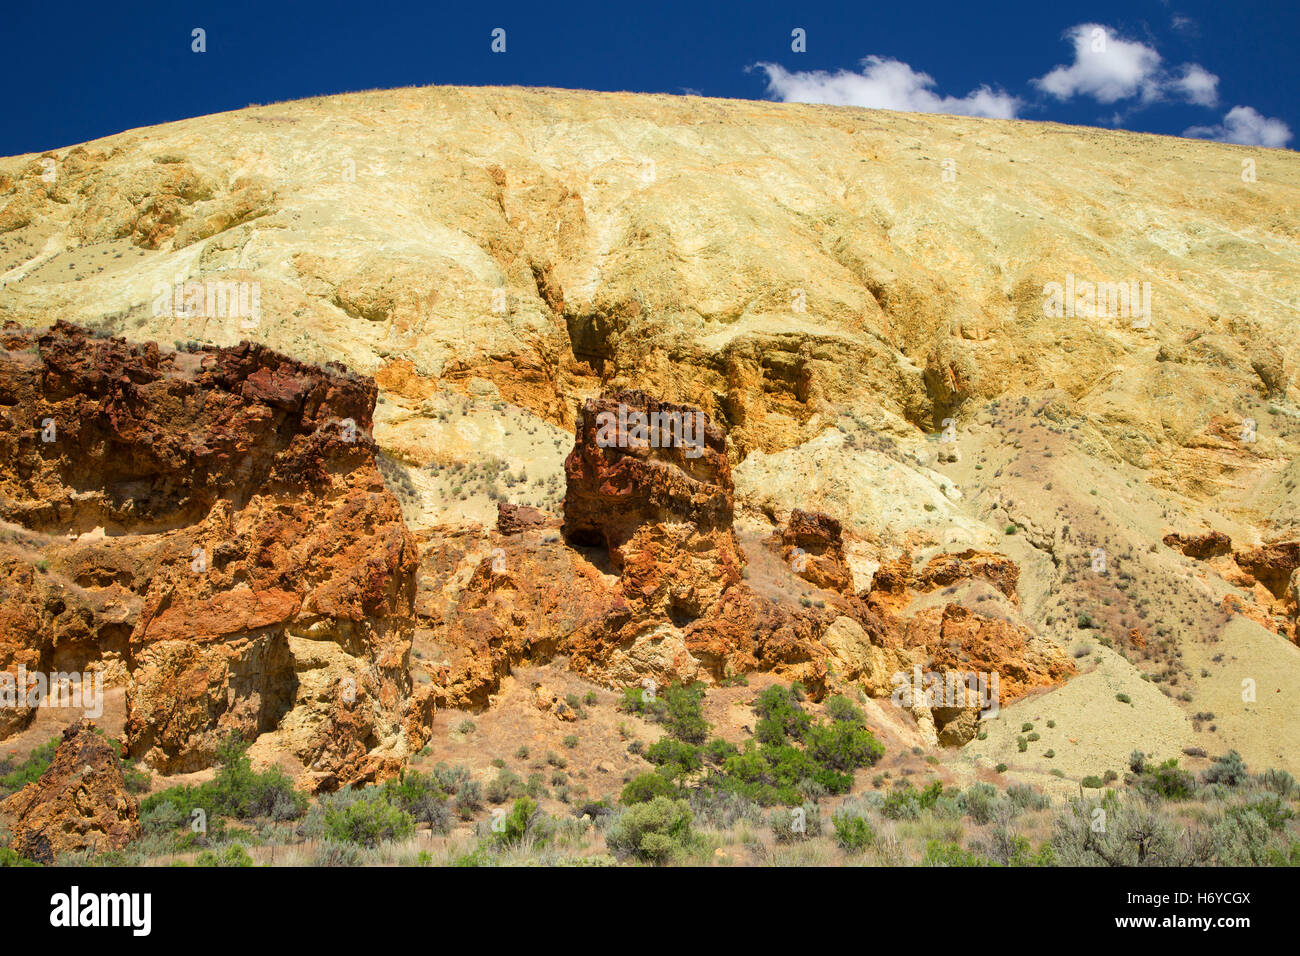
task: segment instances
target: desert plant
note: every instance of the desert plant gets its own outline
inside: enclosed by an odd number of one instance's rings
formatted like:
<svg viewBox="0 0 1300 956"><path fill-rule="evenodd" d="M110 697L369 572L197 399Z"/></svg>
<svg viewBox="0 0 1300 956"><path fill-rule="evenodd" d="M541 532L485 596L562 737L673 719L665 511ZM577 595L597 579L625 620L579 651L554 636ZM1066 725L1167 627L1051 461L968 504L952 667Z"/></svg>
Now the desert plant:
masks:
<svg viewBox="0 0 1300 956"><path fill-rule="evenodd" d="M836 842L839 847L849 853L860 853L875 841L876 835L868 820L862 816L841 812L835 814L832 819Z"/></svg>
<svg viewBox="0 0 1300 956"><path fill-rule="evenodd" d="M414 828L413 819L409 813L391 804L382 790L377 788L370 788L342 807L330 807L325 814L325 831L328 838L337 842L352 843L373 848L384 842L403 839L411 834Z"/></svg>
<svg viewBox="0 0 1300 956"><path fill-rule="evenodd" d="M606 844L612 852L621 857L633 857L644 862L661 864L669 862L684 851L694 839L692 827L693 815L686 800L675 800L660 796L628 808L609 825L606 832Z"/></svg>

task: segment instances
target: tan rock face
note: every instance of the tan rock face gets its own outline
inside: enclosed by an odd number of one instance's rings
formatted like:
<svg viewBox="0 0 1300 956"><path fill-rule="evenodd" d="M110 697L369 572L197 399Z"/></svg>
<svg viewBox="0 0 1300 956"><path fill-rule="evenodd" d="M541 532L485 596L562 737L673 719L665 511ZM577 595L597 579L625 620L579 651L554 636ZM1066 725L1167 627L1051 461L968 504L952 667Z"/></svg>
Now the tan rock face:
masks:
<svg viewBox="0 0 1300 956"><path fill-rule="evenodd" d="M0 515L44 543L47 571L35 574L11 545L0 587L17 599L7 613L2 665L32 670L104 667L127 686L130 753L164 772L196 770L211 763L220 740L233 732L247 741L270 732L313 773L346 780L370 775L380 754L405 755L408 741L402 724L411 708L408 666L416 552L396 504L375 469L369 426L375 388L369 380L294 362L258 346L176 353L88 336L76 327L62 324L40 334L4 331L0 386L10 398L0 417Z"/></svg>
<svg viewBox="0 0 1300 956"><path fill-rule="evenodd" d="M286 103L135 131L54 152L55 178L35 156L0 159L0 321L41 328L68 317L126 337L227 346L174 360L166 347L130 346L137 358L75 384L95 396L90 422L58 423L59 442L40 443L41 413L26 398L0 393L0 415L21 411L0 460L0 665L100 669L132 692L137 744L165 767L203 764L215 734L231 730L286 742L322 786L388 771L402 742L418 739L432 701L479 706L517 661L557 655L609 685L768 668L821 689L848 675L888 691L881 672L927 660L944 633L1025 665L1028 683L1053 675L1043 641L1084 642L1073 623L1086 613L1134 661L1121 687L1148 689L1137 668L1181 667L1186 711L1225 710L1223 669L1239 658L1201 653L1229 638L1216 607L1296 639L1294 574L1284 553L1242 557L1213 553L1188 576L1189 563L1159 539L1173 528L1222 527L1242 554L1300 532L1296 308L1300 304L1300 159L1267 150L1256 183L1241 182L1244 147L1124 132L763 102L510 89L395 90ZM727 438L696 460L582 444L574 540L522 510L500 515L499 500L559 515L586 401L637 388L663 405L694 406ZM354 405L349 376L267 359L263 346L309 364L334 360L377 383L373 421L384 476L424 547L418 582L399 518L365 459L358 463L316 411ZM1044 312L1047 285L1066 281L1151 282L1154 312L1146 329L1126 317ZM842 526L846 589L828 525L805 577L760 544L801 508ZM1296 743L1261 710L1220 722L1223 743L1282 766ZM260 294L261 320L210 307L171 309L167 290L177 283L246 283ZM48 366L51 388L69 384L37 344L6 350L0 388ZM1285 689L1300 682L1292 647L1250 665ZM1131 752L1123 732L1090 732L1110 766ZM400 662L409 635L426 651L406 691ZM207 585L186 571L196 545L207 553ZM31 712L8 711L0 733L22 728ZM167 713L164 687L183 688L182 707ZM1091 573L1089 551L1102 548L1110 572ZM404 612L403 587L418 588L417 614Z"/></svg>
<svg viewBox="0 0 1300 956"><path fill-rule="evenodd" d="M297 358L342 360L366 374L402 360L416 378L466 389L475 378L495 383L502 398L567 428L577 403L601 390L633 387L704 409L729 432L732 459L799 446L850 412L880 415L895 429L939 429L944 418L996 396L1060 388L1092 423L1121 430L1117 454L1201 496L1216 488L1217 456L1197 438L1215 414L1241 422L1231 396L1246 392L1292 397L1300 346L1289 332L1298 295L1300 162L1292 151L1270 151L1267 174L1242 184L1239 146L1113 131L821 106L546 90L436 87L329 97L196 118L55 151L55 181L35 156L0 159L0 224L11 250L0 263L0 315L38 326L71 316L146 340L235 342L248 334L237 315L180 315L151 308L158 283L235 277L260 284L265 320L251 335ZM1150 281L1155 315L1145 331L1121 316L1047 316L1045 286L1071 276L1093 282ZM951 157L958 179L945 183L940 163Z"/></svg>
<svg viewBox="0 0 1300 956"><path fill-rule="evenodd" d="M94 730L91 721L83 720L65 730L51 765L39 779L0 803L0 814L6 818L10 834L10 846L17 852L39 862L52 865L58 856L85 850L105 851L123 848L141 835L137 799L125 790L122 767L114 743Z"/></svg>

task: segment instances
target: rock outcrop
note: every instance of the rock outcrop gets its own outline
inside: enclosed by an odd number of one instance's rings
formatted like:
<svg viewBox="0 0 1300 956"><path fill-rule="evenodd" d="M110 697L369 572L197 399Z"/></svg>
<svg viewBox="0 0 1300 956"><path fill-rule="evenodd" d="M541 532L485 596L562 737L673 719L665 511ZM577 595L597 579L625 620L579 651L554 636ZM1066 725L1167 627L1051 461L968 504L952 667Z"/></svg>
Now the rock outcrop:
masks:
<svg viewBox="0 0 1300 956"><path fill-rule="evenodd" d="M1210 531L1200 534L1171 533L1164 536L1163 543L1189 557L1201 560L1230 553L1232 549L1231 539L1227 534L1217 531Z"/></svg>
<svg viewBox="0 0 1300 956"><path fill-rule="evenodd" d="M852 588L853 580L845 555L840 521L826 514L794 509L783 527L774 533L772 542L783 559L788 562L796 575L817 586L832 591L847 592Z"/></svg>
<svg viewBox="0 0 1300 956"><path fill-rule="evenodd" d="M1232 553L1233 562L1249 577L1242 583L1249 585L1253 582L1262 587L1264 593L1258 595L1260 601L1274 617L1273 628L1294 643L1300 643L1300 540L1279 540L1256 548L1238 549Z"/></svg>
<svg viewBox="0 0 1300 956"><path fill-rule="evenodd" d="M546 527L552 523L551 517L538 509L528 506L498 502L497 529L501 535L518 534L531 529Z"/></svg>
<svg viewBox="0 0 1300 956"><path fill-rule="evenodd" d="M427 668L439 704L484 707L506 673L522 661L565 655L574 669L614 687L675 680L716 680L763 669L803 683L816 698L834 683L859 685L875 696L890 697L898 675L912 670L999 673L1002 703L1063 680L1073 670L1061 651L1019 623L971 611L955 602L912 614L907 608L918 596L969 581L982 581L1017 610L1019 567L1005 555L971 550L938 556L916 570L908 554L882 568L871 591L855 596L838 520L828 515L797 510L744 564L755 573L741 580L743 558L732 523L731 482L723 433L706 426L695 449L635 432L639 414L697 415L695 408L663 404L637 391L591 399L582 409L566 468L568 482L563 527L568 546L546 547L540 526L439 542L426 555L419 618L434 664ZM963 743L975 722L970 714L941 710L924 714L944 743Z"/></svg>
<svg viewBox="0 0 1300 956"><path fill-rule="evenodd" d="M1296 643L1300 643L1300 541L1285 538L1255 547L1233 548L1230 537L1220 532L1211 532L1201 535L1168 534L1164 538L1164 543L1195 559L1206 561L1229 583L1247 592L1245 597L1229 593L1221 599L1221 608L1230 613L1239 613Z"/></svg>
<svg viewBox="0 0 1300 956"><path fill-rule="evenodd" d="M50 766L38 780L0 802L0 816L7 818L11 849L37 862L51 864L64 855L86 850L101 852L123 848L141 835L137 799L126 791L123 772L115 744L94 729L92 722L84 719L65 729Z"/></svg>
<svg viewBox="0 0 1300 956"><path fill-rule="evenodd" d="M414 707L408 670L417 552L375 464L370 426L376 386L341 369L308 366L253 344L175 352L94 336L63 322L44 332L5 330L0 339L0 518L21 528L17 542L3 547L0 584L7 625L0 667L54 670L101 667L127 687L127 740L131 754L164 773L197 770L212 763L218 743L231 732L249 741L269 732L304 765L308 781L368 779L408 751L407 717Z"/></svg>
<svg viewBox="0 0 1300 956"><path fill-rule="evenodd" d="M1019 616L1019 567L1006 555L967 549L959 554L939 554L917 569L908 551L880 567L865 598L870 608L880 616L889 632L899 634L901 649L887 662L905 673L911 666L937 677L942 685L976 687L982 675L993 697L982 702L960 698L930 705L928 714L917 714L924 730L931 726L938 744L960 746L974 737L980 712L990 704L1006 705L1031 692L1060 684L1075 672L1074 665L1057 644L1036 634ZM917 601L940 590L946 595L965 582L990 587L1006 602L1004 611L983 611L985 594L977 596L973 605L956 600ZM876 673L868 680L873 692L883 696L882 674Z"/></svg>
<svg viewBox="0 0 1300 956"><path fill-rule="evenodd" d="M541 525L460 543L446 537L426 554L419 618L433 658L446 662L428 668L437 701L453 706L484 706L504 675L519 662L566 654L573 669L616 688L653 680L661 686L673 680L713 680L764 669L804 683L815 697L826 689L828 650L821 637L838 617L845 617L879 643L887 639L875 615L856 596L828 591L799 603L790 580L762 592L742 581L743 556L733 525L732 488L725 436L699 409L660 402L633 390L588 401L579 414L574 447L567 460L563 546L544 546ZM802 541L814 549L829 582L850 591L835 520L828 516L810 515L795 519L791 547ZM670 440L668 422L695 422ZM663 434L647 430L656 422L664 426Z"/></svg>
<svg viewBox="0 0 1300 956"><path fill-rule="evenodd" d="M733 527L733 487L724 434L700 409L662 402L633 389L586 401L578 417L574 449L565 462L566 482L563 533L571 544L603 547L621 578L622 589L627 596L682 622L700 617L728 588L739 582L743 563Z"/></svg>

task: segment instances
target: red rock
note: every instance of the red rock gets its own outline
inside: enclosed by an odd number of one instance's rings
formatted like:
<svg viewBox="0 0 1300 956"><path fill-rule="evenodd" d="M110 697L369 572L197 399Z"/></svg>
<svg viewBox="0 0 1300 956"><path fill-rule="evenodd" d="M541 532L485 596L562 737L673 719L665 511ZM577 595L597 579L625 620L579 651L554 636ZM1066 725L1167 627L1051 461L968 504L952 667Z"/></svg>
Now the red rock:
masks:
<svg viewBox="0 0 1300 956"><path fill-rule="evenodd" d="M740 581L742 558L733 527L733 486L724 433L700 409L661 402L639 391L627 391L587 401L578 416L574 449L565 461L567 486L564 504L563 534L573 544L602 546L623 578L626 595L682 618L697 618L730 586ZM668 416L692 423L691 442L673 441L658 431L646 442L629 423L635 415Z"/></svg>
<svg viewBox="0 0 1300 956"><path fill-rule="evenodd" d="M101 663L126 684L130 754L165 772L197 770L212 763L218 743L231 733L250 741L264 733L281 733L280 745L319 773L345 782L381 771L417 743L428 696L414 703L408 668L418 550L376 468L370 431L376 390L370 379L292 360L255 344L164 353L155 345L94 336L63 322L47 330L0 332L0 462L0 518L54 538L44 547L49 573L33 576L13 546L0 543L1 666L52 670L55 657ZM54 441L41 440L45 421L55 423ZM0 726L0 733L17 729L30 715ZM100 527L109 535L76 536Z"/></svg>
<svg viewBox="0 0 1300 956"><path fill-rule="evenodd" d="M528 530L543 528L557 523L551 516L533 507L502 502L498 502L497 531L504 535L518 534Z"/></svg>
<svg viewBox="0 0 1300 956"><path fill-rule="evenodd" d="M1230 553L1232 549L1231 537L1221 532L1211 531L1201 534L1191 534L1171 533L1164 536L1163 543L1187 556L1202 560Z"/></svg>
<svg viewBox="0 0 1300 956"><path fill-rule="evenodd" d="M61 855L86 850L104 851L123 848L141 835L137 800L125 790L123 771L113 742L95 731L92 722L85 719L65 729L51 764L40 779L0 803L0 813L9 819L10 847L27 858L51 865Z"/></svg>
<svg viewBox="0 0 1300 956"><path fill-rule="evenodd" d="M793 509L784 527L773 536L772 543L776 545L783 560L787 561L795 574L820 588L840 592L849 592L852 587L852 575L848 567L843 546L841 523L836 519L826 514Z"/></svg>

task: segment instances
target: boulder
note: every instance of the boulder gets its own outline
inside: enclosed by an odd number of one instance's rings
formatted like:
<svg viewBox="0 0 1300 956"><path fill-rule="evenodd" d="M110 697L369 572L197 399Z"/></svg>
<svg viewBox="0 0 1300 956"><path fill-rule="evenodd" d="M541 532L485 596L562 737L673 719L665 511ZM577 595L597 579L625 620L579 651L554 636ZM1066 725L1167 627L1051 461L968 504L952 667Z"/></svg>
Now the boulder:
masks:
<svg viewBox="0 0 1300 956"><path fill-rule="evenodd" d="M50 864L66 854L87 850L103 852L123 848L141 835L137 799L125 790L123 771L115 743L95 730L91 721L83 719L65 729L50 766L39 779L0 803L0 814L8 819L11 849L39 863Z"/></svg>
<svg viewBox="0 0 1300 956"><path fill-rule="evenodd" d="M796 575L817 586L831 591L848 592L852 590L853 578L848 566L843 545L841 523L836 519L823 513L793 509L784 527L773 535L772 543Z"/></svg>

